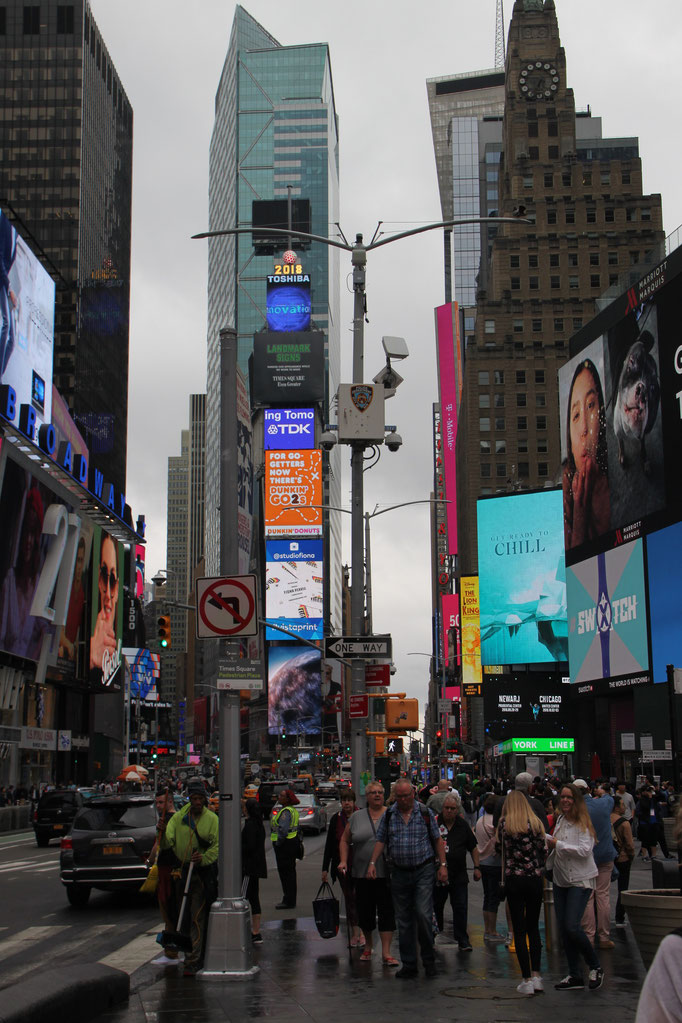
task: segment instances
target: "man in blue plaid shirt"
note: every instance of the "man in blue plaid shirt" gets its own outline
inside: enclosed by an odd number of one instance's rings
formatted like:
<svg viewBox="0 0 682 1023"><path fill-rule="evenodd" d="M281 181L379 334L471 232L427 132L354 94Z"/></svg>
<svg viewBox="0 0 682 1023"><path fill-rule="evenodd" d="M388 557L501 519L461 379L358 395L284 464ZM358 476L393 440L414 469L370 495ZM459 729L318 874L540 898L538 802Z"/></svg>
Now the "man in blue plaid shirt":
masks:
<svg viewBox="0 0 682 1023"><path fill-rule="evenodd" d="M436 976L433 931L433 892L438 861L437 881L447 882L448 876L444 844L434 814L415 800L414 788L407 779L402 779L395 784L396 803L382 817L377 830L377 838L366 877L372 880L376 875L375 862L384 850L390 863L391 889L397 926L399 931L399 943L402 966L395 976L403 979L417 976L417 936L419 941L426 977Z"/></svg>

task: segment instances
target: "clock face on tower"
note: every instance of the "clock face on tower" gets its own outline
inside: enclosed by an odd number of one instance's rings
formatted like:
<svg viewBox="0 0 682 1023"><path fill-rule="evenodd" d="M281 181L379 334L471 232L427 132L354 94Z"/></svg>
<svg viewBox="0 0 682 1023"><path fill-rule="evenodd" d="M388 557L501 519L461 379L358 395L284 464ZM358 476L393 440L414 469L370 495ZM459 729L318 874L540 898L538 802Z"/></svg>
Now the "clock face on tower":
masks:
<svg viewBox="0 0 682 1023"><path fill-rule="evenodd" d="M557 93L560 78L557 69L552 63L542 60L527 63L523 66L519 75L519 85L522 96L529 101L538 101L551 100Z"/></svg>

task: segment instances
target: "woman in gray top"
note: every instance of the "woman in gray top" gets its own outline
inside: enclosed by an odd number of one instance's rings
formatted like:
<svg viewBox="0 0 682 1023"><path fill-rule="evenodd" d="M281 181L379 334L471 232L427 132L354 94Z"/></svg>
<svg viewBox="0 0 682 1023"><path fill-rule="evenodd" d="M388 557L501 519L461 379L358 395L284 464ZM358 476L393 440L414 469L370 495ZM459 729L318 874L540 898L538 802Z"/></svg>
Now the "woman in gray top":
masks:
<svg viewBox="0 0 682 1023"><path fill-rule="evenodd" d="M373 953L373 933L377 924L381 941L383 966L396 967L400 964L391 954L391 942L396 928L387 870L383 854L375 862L376 878L369 880L366 875L376 840L376 833L379 822L386 811L383 784L373 780L366 788L368 806L352 815L340 840L340 858L338 870L342 876L348 870L349 852L352 845L352 873L354 880L359 923L365 937L365 948L360 957L360 961L370 961Z"/></svg>

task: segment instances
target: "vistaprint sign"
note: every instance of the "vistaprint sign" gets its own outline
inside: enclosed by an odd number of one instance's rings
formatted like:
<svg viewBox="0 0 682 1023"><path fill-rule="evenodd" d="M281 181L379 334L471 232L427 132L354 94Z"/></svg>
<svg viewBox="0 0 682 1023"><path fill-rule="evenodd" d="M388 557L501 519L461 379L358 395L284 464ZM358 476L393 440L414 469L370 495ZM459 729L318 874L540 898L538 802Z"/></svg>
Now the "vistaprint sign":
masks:
<svg viewBox="0 0 682 1023"><path fill-rule="evenodd" d="M571 682L581 683L641 674L649 669L646 604L645 598L642 539L633 542L598 555L567 569L567 595L569 626L569 655Z"/></svg>

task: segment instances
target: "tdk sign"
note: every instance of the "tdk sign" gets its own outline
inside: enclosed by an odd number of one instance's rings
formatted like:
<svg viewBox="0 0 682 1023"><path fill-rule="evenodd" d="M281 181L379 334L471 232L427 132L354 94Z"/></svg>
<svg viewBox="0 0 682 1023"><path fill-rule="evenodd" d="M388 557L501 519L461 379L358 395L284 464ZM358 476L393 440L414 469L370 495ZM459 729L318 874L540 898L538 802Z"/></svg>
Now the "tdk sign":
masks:
<svg viewBox="0 0 682 1023"><path fill-rule="evenodd" d="M264 414L264 450L283 451L314 448L315 428L315 413L313 408L306 409L265 409Z"/></svg>

